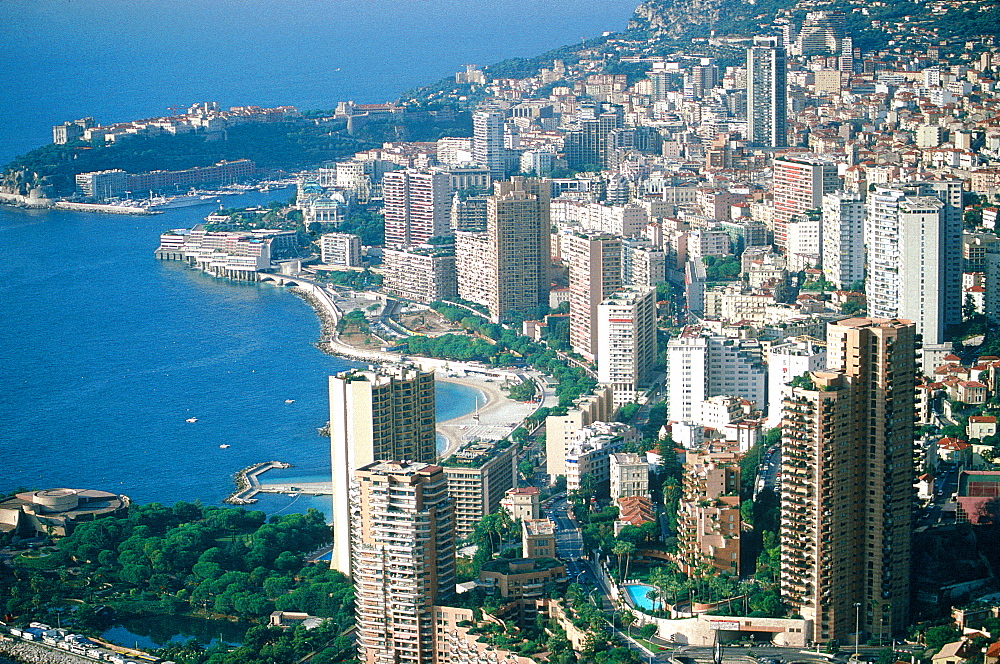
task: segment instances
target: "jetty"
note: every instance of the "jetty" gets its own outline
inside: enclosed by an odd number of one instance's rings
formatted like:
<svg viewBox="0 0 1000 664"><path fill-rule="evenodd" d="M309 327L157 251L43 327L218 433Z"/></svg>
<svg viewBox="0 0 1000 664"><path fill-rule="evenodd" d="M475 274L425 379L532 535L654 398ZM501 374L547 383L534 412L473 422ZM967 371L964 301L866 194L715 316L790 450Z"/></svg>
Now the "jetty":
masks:
<svg viewBox="0 0 1000 664"><path fill-rule="evenodd" d="M291 484L262 484L259 477L267 471L276 468L281 469L290 468L292 464L276 461L269 461L252 465L238 471L233 477L237 487L235 491L222 501L227 504L238 505L249 505L257 502L256 494L261 493L276 493L318 495L333 495L332 482L310 482Z"/></svg>
<svg viewBox="0 0 1000 664"><path fill-rule="evenodd" d="M255 495L263 490L258 477L263 473L274 468L289 468L292 464L276 461L269 461L252 465L237 471L234 475L234 479L237 489L222 501L227 504L238 505L245 505L257 502Z"/></svg>
<svg viewBox="0 0 1000 664"><path fill-rule="evenodd" d="M161 213L159 211L137 206L119 205L92 203L84 203L65 201L58 201L53 205L57 209L77 211L119 214L130 215L151 215Z"/></svg>

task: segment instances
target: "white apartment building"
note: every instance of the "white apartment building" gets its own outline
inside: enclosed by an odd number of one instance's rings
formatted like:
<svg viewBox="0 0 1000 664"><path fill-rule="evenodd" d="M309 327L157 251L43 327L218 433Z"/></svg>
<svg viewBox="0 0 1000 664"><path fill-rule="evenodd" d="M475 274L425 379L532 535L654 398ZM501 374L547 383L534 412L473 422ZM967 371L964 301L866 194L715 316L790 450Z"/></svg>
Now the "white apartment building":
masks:
<svg viewBox="0 0 1000 664"><path fill-rule="evenodd" d="M645 207L639 204L632 203L625 205L608 205L559 198L551 203L552 222L579 226L585 231L606 233L622 237L640 236L650 220Z"/></svg>
<svg viewBox="0 0 1000 664"><path fill-rule="evenodd" d="M610 492L612 501L617 505L618 498L629 496L649 496L649 465L644 456L632 453L615 453L610 455L609 461L610 475Z"/></svg>
<svg viewBox="0 0 1000 664"><path fill-rule="evenodd" d="M339 267L361 267L361 241L359 236L345 233L328 233L322 235L320 239L321 255L321 262L327 265Z"/></svg>
<svg viewBox="0 0 1000 664"><path fill-rule="evenodd" d="M865 258L864 235L865 208L863 195L857 192L840 192L824 194L822 204L822 265L825 279L845 291L851 284L864 278L864 262Z"/></svg>
<svg viewBox="0 0 1000 664"><path fill-rule="evenodd" d="M867 287L869 313L872 317L892 319L901 318L915 322L925 344L944 343L946 326L953 322L956 306L960 317L961 281L952 285L949 272L953 267L947 264L957 250L960 276L961 229L953 233L946 215L945 205L936 197L919 195L920 187L878 187L869 197L866 230L869 269Z"/></svg>
<svg viewBox="0 0 1000 664"><path fill-rule="evenodd" d="M788 269L795 272L820 265L821 253L822 222L819 217L809 218L805 216L789 222L786 226L786 251L788 262Z"/></svg>
<svg viewBox="0 0 1000 664"><path fill-rule="evenodd" d="M711 428L717 431L722 432L731 424L745 419L745 414L741 399L727 395L718 395L706 399L701 406L702 411L701 424L706 428Z"/></svg>
<svg viewBox="0 0 1000 664"><path fill-rule="evenodd" d="M654 247L651 241L645 238L630 238L622 241L621 276L622 285L635 286L654 287L658 284L666 282L666 254L662 248Z"/></svg>
<svg viewBox="0 0 1000 664"><path fill-rule="evenodd" d="M669 341L667 347L667 420L702 422L702 403L711 396L729 395L749 400L759 405L766 399L766 369L761 360L762 354L760 343L752 339L734 339L703 334L696 327Z"/></svg>
<svg viewBox="0 0 1000 664"><path fill-rule="evenodd" d="M615 404L620 405L637 399L641 393L640 388L648 383L656 358L656 307L655 288L633 287L616 293L600 303L597 309L597 350L598 382L613 385Z"/></svg>
<svg viewBox="0 0 1000 664"><path fill-rule="evenodd" d="M765 424L768 429L781 425L783 393L787 385L795 378L811 371L821 371L826 369L826 345L824 341L806 337L786 339L783 343L774 344L767 350L766 357L768 376L768 393Z"/></svg>
<svg viewBox="0 0 1000 664"><path fill-rule="evenodd" d="M731 255L731 239L728 233L721 229L696 229L688 233L687 246L689 260L695 260L699 261L705 256L726 256Z"/></svg>
<svg viewBox="0 0 1000 664"><path fill-rule="evenodd" d="M626 424L614 422L595 422L568 434L566 442L565 462L566 488L567 492L580 489L585 477L592 478L587 480L600 492L610 484L610 455L621 450L626 443L637 441L640 437L637 430Z"/></svg>

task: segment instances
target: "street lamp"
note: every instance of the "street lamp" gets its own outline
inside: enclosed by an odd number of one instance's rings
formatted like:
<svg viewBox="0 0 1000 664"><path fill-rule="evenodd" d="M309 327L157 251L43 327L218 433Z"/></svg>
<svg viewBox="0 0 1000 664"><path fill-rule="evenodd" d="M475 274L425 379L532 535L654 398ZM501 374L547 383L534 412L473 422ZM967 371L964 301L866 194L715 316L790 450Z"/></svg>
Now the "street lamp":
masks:
<svg viewBox="0 0 1000 664"><path fill-rule="evenodd" d="M854 607L856 611L856 620L855 643L855 660L858 659L860 639L860 611L861 603L855 602Z"/></svg>

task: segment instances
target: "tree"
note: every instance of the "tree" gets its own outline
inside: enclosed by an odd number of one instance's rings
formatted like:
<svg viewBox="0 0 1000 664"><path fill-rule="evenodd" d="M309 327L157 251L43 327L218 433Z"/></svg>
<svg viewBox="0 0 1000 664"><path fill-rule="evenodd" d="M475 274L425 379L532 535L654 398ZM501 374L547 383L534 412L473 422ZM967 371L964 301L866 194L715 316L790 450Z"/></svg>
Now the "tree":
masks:
<svg viewBox="0 0 1000 664"><path fill-rule="evenodd" d="M931 652L936 653L946 644L956 641L961 635L960 630L952 625L940 625L926 629L924 636L924 643Z"/></svg>
<svg viewBox="0 0 1000 664"><path fill-rule="evenodd" d="M858 313L862 310L862 306L859 301L855 300L847 300L841 307L841 313L845 315L853 315Z"/></svg>
<svg viewBox="0 0 1000 664"><path fill-rule="evenodd" d="M973 318L977 313L977 309L972 293L966 293L964 302L962 308L962 319L967 320Z"/></svg>
<svg viewBox="0 0 1000 664"><path fill-rule="evenodd" d="M618 557L619 565L619 581L624 582L628 569L629 561L631 554L635 552L636 548L634 542L618 540L612 548L612 552ZM624 561L624 570L623 568Z"/></svg>
<svg viewBox="0 0 1000 664"><path fill-rule="evenodd" d="M648 623L639 628L639 635L643 638L647 640L656 634L658 630L658 627L656 623Z"/></svg>

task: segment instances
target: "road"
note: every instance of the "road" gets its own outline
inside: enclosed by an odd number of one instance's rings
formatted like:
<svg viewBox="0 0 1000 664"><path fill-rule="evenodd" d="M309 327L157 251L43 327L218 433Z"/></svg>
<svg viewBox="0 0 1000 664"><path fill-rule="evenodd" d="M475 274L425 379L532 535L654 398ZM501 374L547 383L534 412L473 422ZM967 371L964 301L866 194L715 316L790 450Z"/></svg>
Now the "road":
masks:
<svg viewBox="0 0 1000 664"><path fill-rule="evenodd" d="M777 494L780 489L780 467L781 463L780 446L776 445L764 451L762 456L758 473L754 486L754 499L765 488L773 489Z"/></svg>

